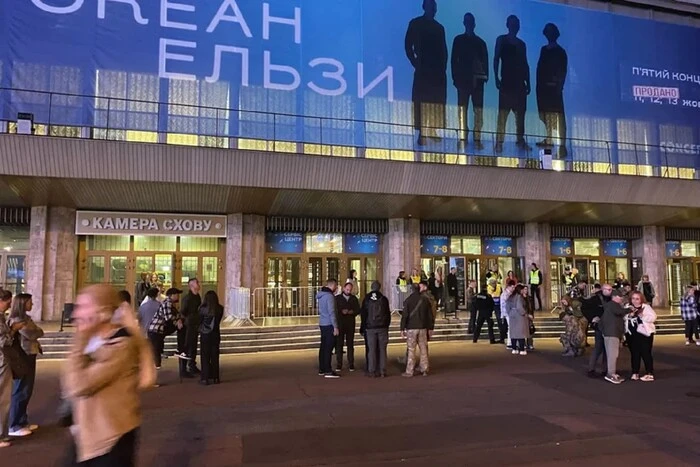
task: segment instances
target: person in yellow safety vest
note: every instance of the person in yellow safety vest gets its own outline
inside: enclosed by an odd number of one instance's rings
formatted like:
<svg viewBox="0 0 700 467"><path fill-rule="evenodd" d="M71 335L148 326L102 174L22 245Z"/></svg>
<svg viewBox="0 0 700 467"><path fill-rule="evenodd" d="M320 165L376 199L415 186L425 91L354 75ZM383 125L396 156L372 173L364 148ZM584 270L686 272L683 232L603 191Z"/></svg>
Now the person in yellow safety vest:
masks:
<svg viewBox="0 0 700 467"><path fill-rule="evenodd" d="M396 284L398 287L399 291L403 292L407 292L408 288L407 289L408 283L408 279L406 278L405 271L400 271L398 276L396 280Z"/></svg>
<svg viewBox="0 0 700 467"><path fill-rule="evenodd" d="M411 283L415 285L417 285L423 280L421 275L418 269L414 268L412 271L411 279Z"/></svg>
<svg viewBox="0 0 700 467"><path fill-rule="evenodd" d="M543 282L543 276L541 271L538 267L536 263L532 263L529 278L530 292L530 299L532 303L533 308L537 311L542 311L543 306L541 297L540 288Z"/></svg>

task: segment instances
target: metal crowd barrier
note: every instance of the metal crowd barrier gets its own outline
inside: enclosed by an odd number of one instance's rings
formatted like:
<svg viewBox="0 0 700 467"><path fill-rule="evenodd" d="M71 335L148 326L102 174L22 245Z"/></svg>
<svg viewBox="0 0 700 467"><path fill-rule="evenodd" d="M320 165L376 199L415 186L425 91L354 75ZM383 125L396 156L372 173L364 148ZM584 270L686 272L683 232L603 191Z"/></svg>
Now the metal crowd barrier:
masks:
<svg viewBox="0 0 700 467"><path fill-rule="evenodd" d="M273 288L257 288L253 290L252 297L252 312L254 318L305 318L318 316L318 309L316 299L316 295L320 289L319 287L275 287Z"/></svg>
<svg viewBox="0 0 700 467"><path fill-rule="evenodd" d="M392 314L400 314L402 311L404 302L408 297L411 293L410 286L402 286L396 285L393 286L390 304L391 306Z"/></svg>
<svg viewBox="0 0 700 467"><path fill-rule="evenodd" d="M234 327L249 325L255 326L255 324L251 318L251 312L250 289L246 288L229 288L227 292L227 306L225 310L224 323L226 325Z"/></svg>

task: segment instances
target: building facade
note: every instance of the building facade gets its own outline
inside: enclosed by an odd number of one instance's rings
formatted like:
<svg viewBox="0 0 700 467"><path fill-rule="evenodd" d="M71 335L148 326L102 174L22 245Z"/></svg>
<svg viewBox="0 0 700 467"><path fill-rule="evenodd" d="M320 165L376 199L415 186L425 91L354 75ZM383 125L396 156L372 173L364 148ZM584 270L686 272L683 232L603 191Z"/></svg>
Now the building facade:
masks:
<svg viewBox="0 0 700 467"><path fill-rule="evenodd" d="M634 284L646 273L657 287L656 305L676 303L685 284L700 279L700 84L700 62L694 54L677 54L678 44L700 42L695 17L672 12L666 4L642 10L600 2L568 3L500 0L476 3L469 12L459 0L417 1L376 0L329 7L319 1L217 1L103 2L36 0L21 3L0 0L0 15L7 25L0 35L0 286L34 294L36 318L56 320L81 287L101 282L132 291L144 274L163 287L183 287L192 276L231 301L234 291L245 289L255 316L292 316L314 308L313 291L331 277L343 282L355 271L362 294L375 279L393 286L400 271L442 275L456 267L462 304L469 279L483 285L488 270L510 271L525 281L534 262L544 273L543 295L548 306L561 298L565 268L573 268L590 283L612 281L621 273Z"/></svg>

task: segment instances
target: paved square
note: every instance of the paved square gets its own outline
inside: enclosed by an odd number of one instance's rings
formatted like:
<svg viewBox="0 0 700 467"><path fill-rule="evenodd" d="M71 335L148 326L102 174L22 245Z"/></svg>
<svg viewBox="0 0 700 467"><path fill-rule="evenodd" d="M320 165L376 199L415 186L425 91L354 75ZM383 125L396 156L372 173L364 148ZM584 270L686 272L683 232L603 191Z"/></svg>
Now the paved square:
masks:
<svg viewBox="0 0 700 467"><path fill-rule="evenodd" d="M320 465L369 466L507 465L576 466L635 465L691 466L700 465L700 398L687 397L686 392L700 389L700 348L684 348L682 337L660 337L656 343L657 381L653 383L629 382L617 386L585 377L585 359L563 359L556 340L540 340L537 352L524 357L510 355L500 346L459 342L431 346L432 376L402 379L396 359L404 348L392 345L389 379L367 379L362 372L344 373L340 380L326 380L316 375L317 353L312 351L224 357L222 371L224 383L203 388L191 380L179 385L173 358L167 361L160 377L163 386L144 395L144 419L139 456L142 466L229 466L244 465L301 466ZM54 426L60 362L40 362L37 390L30 406L30 418L42 425L42 430L2 451L3 465L41 466L60 465L67 441L66 430ZM629 353L623 349L620 360L623 375L629 370Z"/></svg>

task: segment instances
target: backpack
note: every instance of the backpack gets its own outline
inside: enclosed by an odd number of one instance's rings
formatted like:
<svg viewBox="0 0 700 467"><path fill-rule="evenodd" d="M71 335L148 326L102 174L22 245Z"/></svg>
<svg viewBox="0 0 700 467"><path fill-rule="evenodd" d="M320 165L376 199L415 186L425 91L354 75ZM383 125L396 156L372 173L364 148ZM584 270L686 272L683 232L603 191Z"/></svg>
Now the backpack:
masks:
<svg viewBox="0 0 700 467"><path fill-rule="evenodd" d="M384 297L373 294L368 297L367 312L367 323L368 327L375 328L386 326L382 303Z"/></svg>

